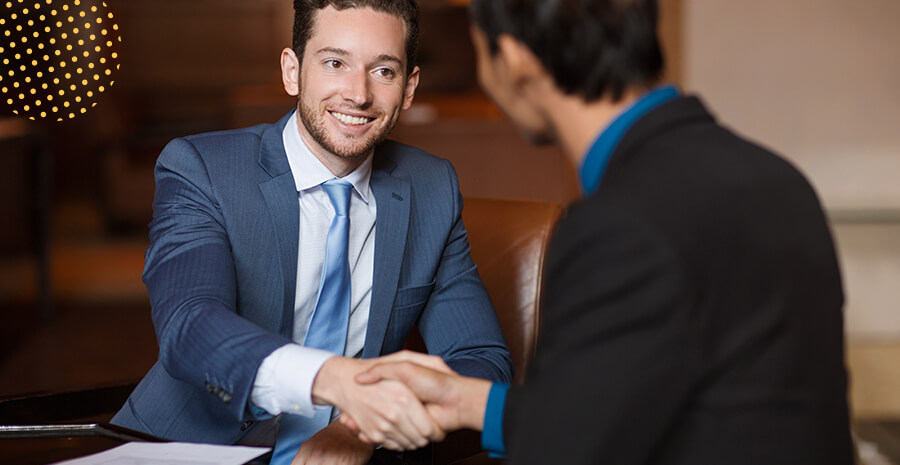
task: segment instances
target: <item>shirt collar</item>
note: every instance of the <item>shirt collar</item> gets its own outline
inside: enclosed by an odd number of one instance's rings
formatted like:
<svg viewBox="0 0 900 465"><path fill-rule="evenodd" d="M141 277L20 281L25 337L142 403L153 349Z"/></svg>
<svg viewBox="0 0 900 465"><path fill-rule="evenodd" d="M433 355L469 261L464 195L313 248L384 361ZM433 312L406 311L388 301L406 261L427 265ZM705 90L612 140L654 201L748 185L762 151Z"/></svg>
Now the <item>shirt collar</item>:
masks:
<svg viewBox="0 0 900 465"><path fill-rule="evenodd" d="M336 177L319 161L302 140L298 129L297 112L294 111L284 128L282 136L286 154L298 192L305 191L319 186L326 181ZM370 154L357 169L340 179L350 182L360 197L365 203L369 203L369 184L371 176L373 154Z"/></svg>
<svg viewBox="0 0 900 465"><path fill-rule="evenodd" d="M662 104L679 96L678 89L671 85L663 85L655 88L644 94L631 105L625 109L602 130L586 155L579 170L579 175L583 192L588 195L595 190L599 184L614 150L625 134L640 118Z"/></svg>

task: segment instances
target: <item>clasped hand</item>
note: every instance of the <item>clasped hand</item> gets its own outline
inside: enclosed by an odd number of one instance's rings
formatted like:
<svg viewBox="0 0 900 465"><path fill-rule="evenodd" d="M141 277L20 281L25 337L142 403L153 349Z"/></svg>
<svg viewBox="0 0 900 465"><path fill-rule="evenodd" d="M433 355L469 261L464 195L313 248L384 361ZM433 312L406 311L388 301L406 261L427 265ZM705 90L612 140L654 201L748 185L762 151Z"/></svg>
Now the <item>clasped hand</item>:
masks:
<svg viewBox="0 0 900 465"><path fill-rule="evenodd" d="M416 393L399 379L391 379L387 376L380 377L377 381L358 383L356 377L374 367L408 363L413 366L449 376L454 372L438 357L407 351L403 351L376 359L362 360L335 356L325 363L314 381L312 394L315 403L333 405L340 408L346 425L353 425L352 429L364 441L373 444L380 444L392 450L411 450L425 446L430 441L439 441L444 438L445 430L428 412ZM363 381L371 378L362 377Z"/></svg>
<svg viewBox="0 0 900 465"><path fill-rule="evenodd" d="M441 441L447 432L465 428L481 430L484 419L484 410L491 383L480 379L463 377L456 374L439 357L404 351L392 355L367 361L366 369L355 374L352 381L353 388L365 391L372 398L360 399L371 408L356 409L344 408L339 421L357 434L360 440L373 444L382 444L387 448L395 450L406 450L424 446L430 441ZM390 407L382 402L394 403Z"/></svg>

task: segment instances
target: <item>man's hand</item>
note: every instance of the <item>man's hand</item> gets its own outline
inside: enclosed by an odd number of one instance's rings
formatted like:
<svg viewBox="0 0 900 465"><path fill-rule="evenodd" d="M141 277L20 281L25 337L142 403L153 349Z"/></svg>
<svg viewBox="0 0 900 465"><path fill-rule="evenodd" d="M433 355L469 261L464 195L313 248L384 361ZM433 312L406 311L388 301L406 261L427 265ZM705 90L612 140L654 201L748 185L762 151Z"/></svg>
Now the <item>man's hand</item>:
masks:
<svg viewBox="0 0 900 465"><path fill-rule="evenodd" d="M479 430L483 428L484 414L491 383L485 380L460 376L456 374L434 370L411 361L379 363L363 373L358 374L355 379L359 384L382 387L386 382L399 381L409 388L426 406L428 413L437 422L441 429L447 432L465 428ZM360 433L360 439L369 442L373 441L366 428L356 422L356 418L351 415L342 417L341 421L351 429Z"/></svg>
<svg viewBox="0 0 900 465"><path fill-rule="evenodd" d="M409 361L430 367L438 372L453 373L439 357L403 351L379 359L361 360L343 357L331 357L321 368L315 379L312 392L314 402L321 404L331 404L341 409L344 414L352 416L360 430L365 432L367 441L394 450L411 450L425 446L430 441L441 441L445 434L432 419L416 396L402 383L395 381L387 381L376 386L359 384L354 381L354 377L380 361Z"/></svg>
<svg viewBox="0 0 900 465"><path fill-rule="evenodd" d="M371 445L360 441L355 434L340 422L335 421L310 438L301 446L292 462L292 465L365 465L371 458L375 448Z"/></svg>

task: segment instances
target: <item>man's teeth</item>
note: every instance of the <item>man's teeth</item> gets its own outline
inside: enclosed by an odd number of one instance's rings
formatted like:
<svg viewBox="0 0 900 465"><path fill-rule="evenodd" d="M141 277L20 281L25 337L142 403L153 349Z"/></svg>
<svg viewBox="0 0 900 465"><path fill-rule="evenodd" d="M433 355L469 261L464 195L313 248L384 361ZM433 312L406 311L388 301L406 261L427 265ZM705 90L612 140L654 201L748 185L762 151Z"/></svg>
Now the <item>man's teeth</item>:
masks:
<svg viewBox="0 0 900 465"><path fill-rule="evenodd" d="M332 111L331 114L340 121L346 124L356 125L360 125L365 124L369 121L369 118L363 117L357 117L336 112Z"/></svg>

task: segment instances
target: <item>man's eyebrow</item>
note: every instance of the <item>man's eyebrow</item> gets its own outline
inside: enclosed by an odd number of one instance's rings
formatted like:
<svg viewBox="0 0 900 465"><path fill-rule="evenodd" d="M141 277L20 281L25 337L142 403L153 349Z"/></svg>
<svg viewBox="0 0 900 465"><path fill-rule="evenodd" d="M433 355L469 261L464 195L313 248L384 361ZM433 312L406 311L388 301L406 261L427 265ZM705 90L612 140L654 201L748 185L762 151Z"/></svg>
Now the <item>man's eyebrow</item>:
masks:
<svg viewBox="0 0 900 465"><path fill-rule="evenodd" d="M328 54L334 54L342 56L349 56L350 52L346 50L340 48L330 47L325 47L316 51L316 55L325 53Z"/></svg>
<svg viewBox="0 0 900 465"><path fill-rule="evenodd" d="M383 54L378 56L378 62L392 62L399 66L400 66L404 65L401 59L397 57L392 55Z"/></svg>

